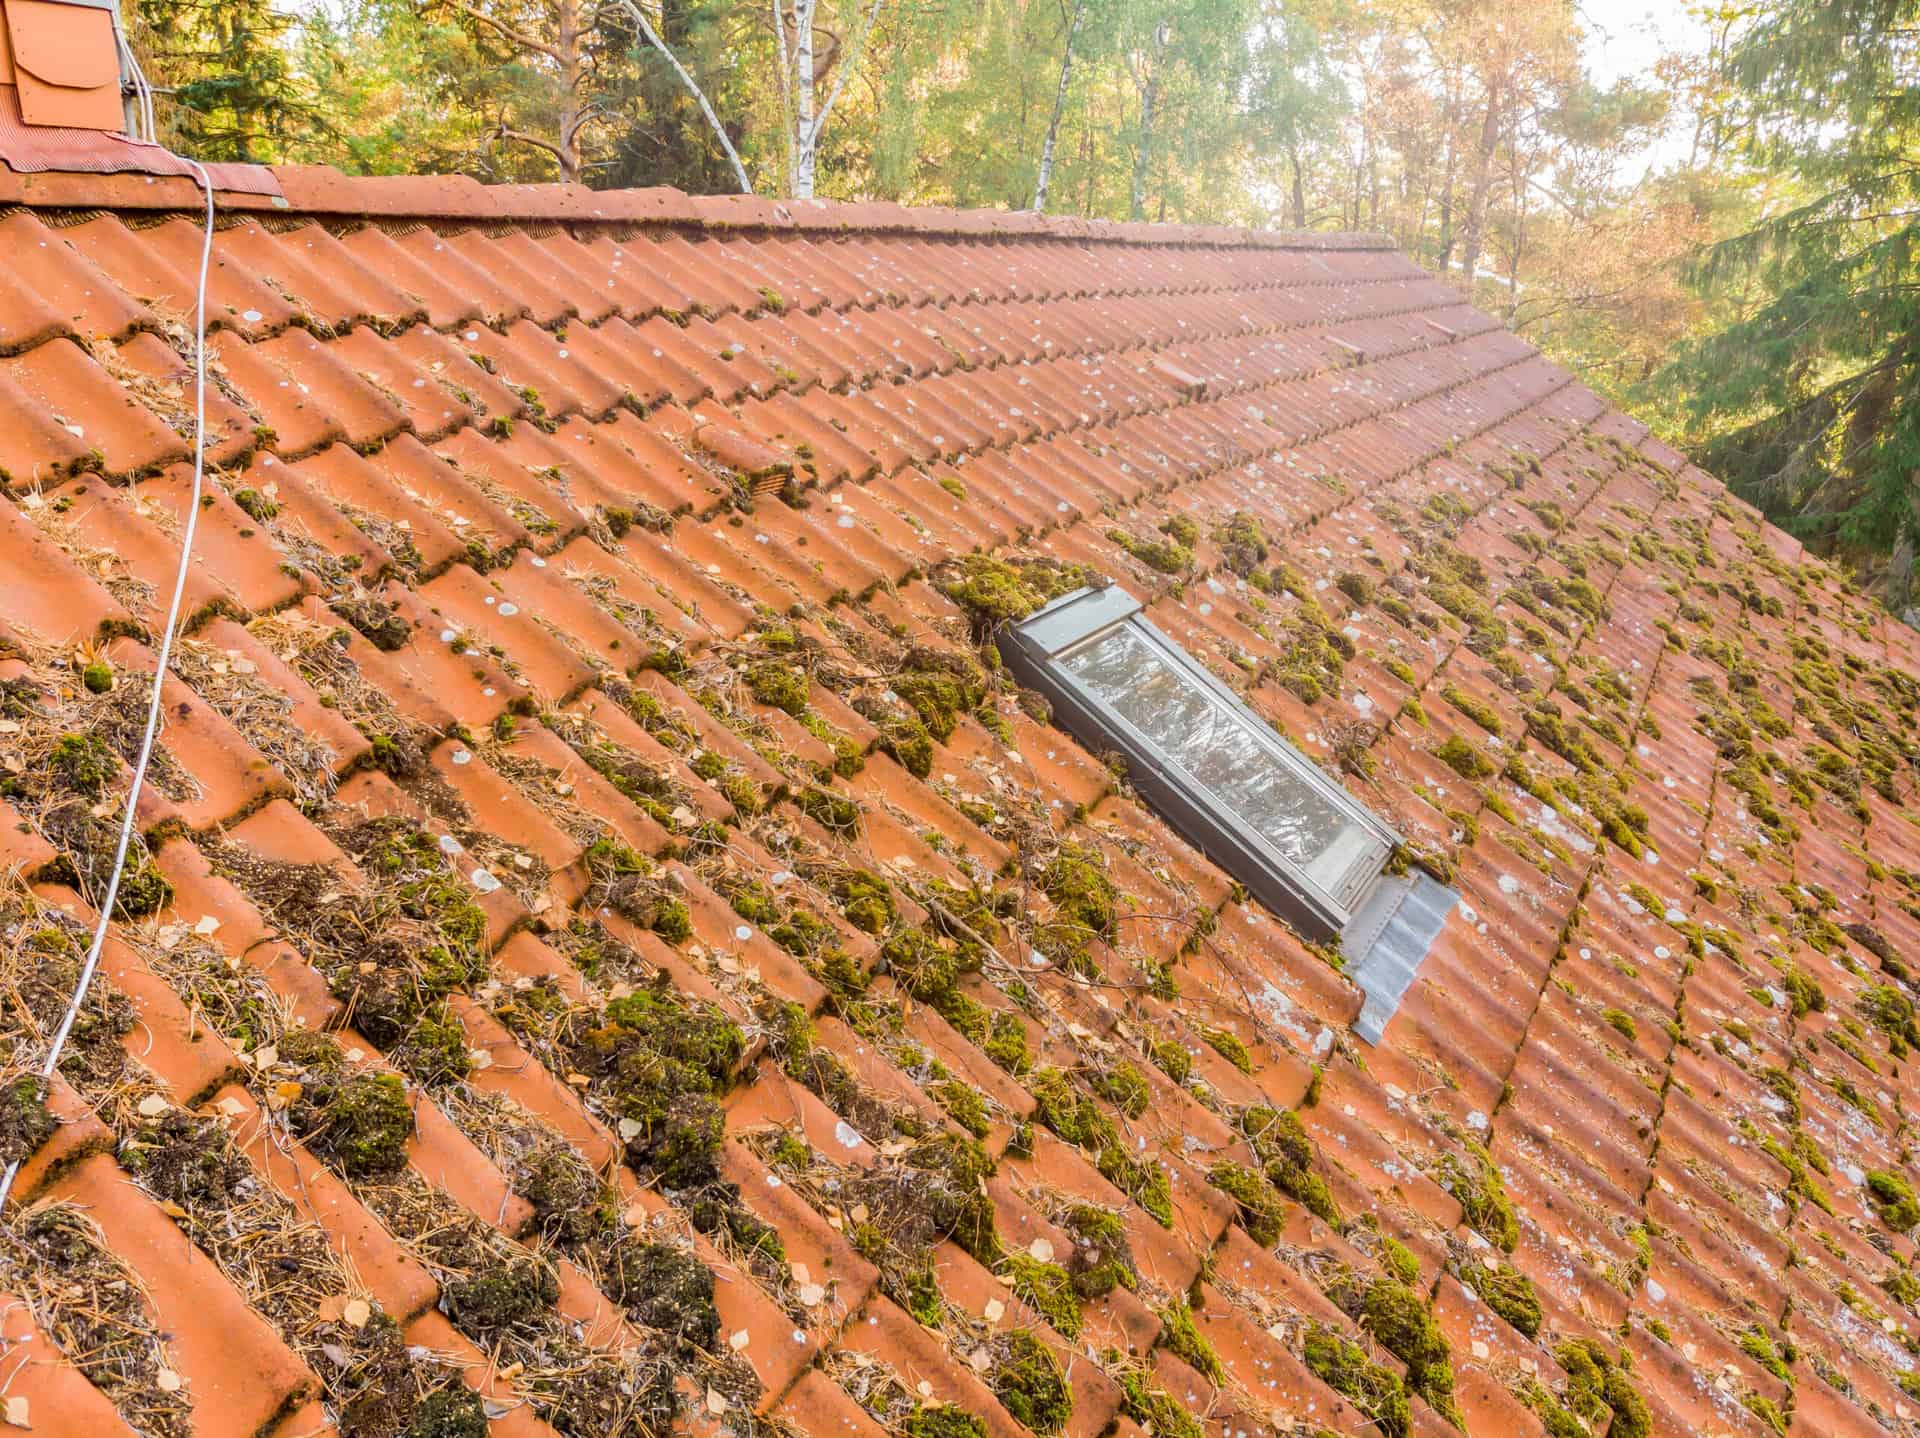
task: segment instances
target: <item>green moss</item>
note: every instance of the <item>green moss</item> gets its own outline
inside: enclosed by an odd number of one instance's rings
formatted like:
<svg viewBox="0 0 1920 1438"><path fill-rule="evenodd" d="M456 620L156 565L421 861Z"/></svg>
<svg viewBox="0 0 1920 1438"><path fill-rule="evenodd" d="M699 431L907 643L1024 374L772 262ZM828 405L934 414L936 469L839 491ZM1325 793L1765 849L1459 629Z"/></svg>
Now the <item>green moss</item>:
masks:
<svg viewBox="0 0 1920 1438"><path fill-rule="evenodd" d="M329 1078L310 1084L293 1109L294 1121L310 1149L351 1177L372 1177L396 1173L406 1166L406 1143L414 1130L414 1116L403 1081L394 1074L366 1074L340 1079Z"/></svg>
<svg viewBox="0 0 1920 1438"><path fill-rule="evenodd" d="M1518 1331L1530 1339L1537 1336L1543 1319L1542 1307L1531 1280L1524 1274L1512 1268L1496 1270L1466 1258L1456 1266L1456 1274L1486 1305Z"/></svg>
<svg viewBox="0 0 1920 1438"><path fill-rule="evenodd" d="M1202 1027L1202 1036L1207 1043L1211 1047L1241 1072L1251 1074L1253 1066L1251 1053L1238 1035L1226 1028Z"/></svg>
<svg viewBox="0 0 1920 1438"><path fill-rule="evenodd" d="M48 762L57 780L73 791L91 797L98 796L115 773L115 756L104 738L97 734L86 735L66 734L57 740L49 756Z"/></svg>
<svg viewBox="0 0 1920 1438"><path fill-rule="evenodd" d="M456 1380L420 1400L398 1438L487 1438L489 1427L483 1401L478 1393ZM351 1432L352 1424L343 1421L341 1432Z"/></svg>
<svg viewBox="0 0 1920 1438"><path fill-rule="evenodd" d="M992 1020L987 1041L982 1049L992 1061L1006 1072L1017 1077L1025 1074L1031 1066L1031 1056L1025 1027L1017 1014L1004 1010L995 1014Z"/></svg>
<svg viewBox="0 0 1920 1438"><path fill-rule="evenodd" d="M971 553L950 567L938 583L942 593L969 613L976 637L984 639L999 625L1023 619L1053 599L1094 582L1100 577L1089 569L1044 558L1009 561Z"/></svg>
<svg viewBox="0 0 1920 1438"><path fill-rule="evenodd" d="M1153 1381L1145 1368L1120 1364L1118 1353L1109 1356L1122 1394L1121 1411L1155 1438L1205 1438L1205 1430L1199 1419L1182 1403Z"/></svg>
<svg viewBox="0 0 1920 1438"><path fill-rule="evenodd" d="M1417 1256L1403 1244L1390 1236L1382 1236L1381 1261L1391 1275L1410 1287L1417 1285L1421 1276L1421 1265Z"/></svg>
<svg viewBox="0 0 1920 1438"><path fill-rule="evenodd" d="M835 791L817 787L808 787L795 796L794 803L806 815L835 836L852 837L858 834L860 827L860 810L854 802Z"/></svg>
<svg viewBox="0 0 1920 1438"><path fill-rule="evenodd" d="M1175 539L1140 539L1117 526L1106 531L1106 537L1145 566L1158 572L1173 575L1184 574L1192 568L1194 561L1193 552L1189 547Z"/></svg>
<svg viewBox="0 0 1920 1438"><path fill-rule="evenodd" d="M1185 1362L1209 1381L1217 1385L1225 1381L1226 1371L1211 1343L1197 1328L1190 1305L1183 1299L1177 1299L1159 1312L1162 1327L1160 1342L1168 1351Z"/></svg>
<svg viewBox="0 0 1920 1438"><path fill-rule="evenodd" d="M756 700L796 717L807 714L810 702L810 685L805 675L787 665L774 660L764 660L751 666L744 675L749 691Z"/></svg>
<svg viewBox="0 0 1920 1438"><path fill-rule="evenodd" d="M1781 1354L1764 1328L1752 1324L1740 1334L1739 1345L1743 1352L1754 1359L1767 1371L1782 1382L1792 1386L1794 1379L1788 1361Z"/></svg>
<svg viewBox="0 0 1920 1438"><path fill-rule="evenodd" d="M1090 1072L1088 1081L1091 1087L1115 1106L1129 1119L1137 1119L1145 1113L1151 1101L1151 1089L1145 1076L1132 1063L1122 1062L1106 1069Z"/></svg>
<svg viewBox="0 0 1920 1438"><path fill-rule="evenodd" d="M108 693L114 687L114 674L111 664L102 659L96 659L86 665L82 671L82 682L88 692L97 695Z"/></svg>
<svg viewBox="0 0 1920 1438"><path fill-rule="evenodd" d="M1039 885L1053 903L1053 916L1035 930L1035 947L1068 970L1081 973L1089 962L1088 949L1093 939L1112 941L1117 932L1118 892L1106 871L1104 856L1091 846L1064 842L1039 875Z"/></svg>
<svg viewBox="0 0 1920 1438"><path fill-rule="evenodd" d="M1872 1170L1865 1175L1869 1201L1883 1223L1896 1232L1905 1232L1920 1224L1920 1203L1911 1184L1903 1174L1885 1170Z"/></svg>
<svg viewBox="0 0 1920 1438"><path fill-rule="evenodd" d="M1225 567L1244 578L1250 578L1258 566L1267 559L1269 551L1267 539L1258 519L1246 511L1236 511L1228 519L1214 526L1210 537L1216 548L1220 550Z"/></svg>
<svg viewBox="0 0 1920 1438"><path fill-rule="evenodd" d="M1355 1277L1335 1284L1330 1294L1339 1306L1367 1328L1378 1342L1406 1365L1406 1385L1449 1421L1462 1427L1454 1398L1450 1347L1432 1312L1413 1289L1391 1277L1380 1276L1361 1287Z"/></svg>
<svg viewBox="0 0 1920 1438"><path fill-rule="evenodd" d="M619 1263L609 1288L636 1324L666 1335L684 1347L705 1352L716 1349L721 1321L715 1304L715 1275L691 1248L668 1242L618 1245Z"/></svg>
<svg viewBox="0 0 1920 1438"><path fill-rule="evenodd" d="M0 1086L0 1167L25 1162L52 1134L58 1124L46 1105L46 1086L44 1081L32 1074L23 1074Z"/></svg>
<svg viewBox="0 0 1920 1438"><path fill-rule="evenodd" d="M1001 1276L1010 1288L1044 1318L1060 1337L1071 1339L1078 1335L1082 1321L1079 1295L1072 1277L1066 1269L1057 1264L1039 1261L1024 1253L1012 1253L1007 1256Z"/></svg>
<svg viewBox="0 0 1920 1438"><path fill-rule="evenodd" d="M1605 1422L1608 1438L1647 1438L1652 1426L1650 1411L1630 1380L1626 1366L1594 1340L1575 1339L1561 1344L1554 1356L1569 1378L1566 1394L1566 1406L1592 1426Z"/></svg>
<svg viewBox="0 0 1920 1438"><path fill-rule="evenodd" d="M1496 772L1496 767L1480 750L1457 735L1452 735L1432 751L1433 755L1451 768L1462 777L1471 781L1481 780Z"/></svg>
<svg viewBox="0 0 1920 1438"><path fill-rule="evenodd" d="M989 1386L1010 1415L1035 1434L1053 1434L1063 1430L1073 1411L1073 1393L1057 1357L1029 1330L1014 1330L1005 1335L1005 1353L993 1367L988 1379Z"/></svg>
<svg viewBox="0 0 1920 1438"><path fill-rule="evenodd" d="M977 1090L957 1080L948 1080L931 1085L927 1091L962 1128L977 1138L985 1138L991 1130L991 1121L985 1101Z"/></svg>
<svg viewBox="0 0 1920 1438"><path fill-rule="evenodd" d="M1512 1252L1519 1238L1518 1219L1507 1197L1498 1171L1482 1151L1474 1150L1469 1163L1449 1154L1442 1161L1442 1184L1461 1204L1465 1221L1485 1238L1504 1252Z"/></svg>
<svg viewBox="0 0 1920 1438"><path fill-rule="evenodd" d="M1462 690L1459 686L1449 683L1442 689L1442 697L1454 708L1466 716L1487 733L1499 737L1503 732L1503 727L1497 712L1489 705Z"/></svg>
<svg viewBox="0 0 1920 1438"><path fill-rule="evenodd" d="M252 488L244 488L232 493L233 501L248 517L260 523L269 522L279 514L280 508L276 501L260 490Z"/></svg>
<svg viewBox="0 0 1920 1438"><path fill-rule="evenodd" d="M1308 1368L1322 1381L1353 1403L1386 1438L1406 1438L1411 1424L1410 1404L1402 1378L1388 1367L1371 1361L1363 1349L1349 1342L1333 1330L1317 1324L1308 1333L1303 1344L1303 1358Z"/></svg>
<svg viewBox="0 0 1920 1438"><path fill-rule="evenodd" d="M450 1280L443 1286L441 1303L451 1323L471 1337L493 1337L534 1324L557 1302L560 1290L557 1275L549 1263L530 1257Z"/></svg>
<svg viewBox="0 0 1920 1438"><path fill-rule="evenodd" d="M1277 1111L1265 1106L1253 1106L1242 1113L1240 1127L1254 1151L1264 1161L1266 1177L1273 1186L1292 1197L1324 1221L1337 1227L1341 1220L1328 1185L1316 1168L1317 1151L1295 1112Z"/></svg>
<svg viewBox="0 0 1920 1438"><path fill-rule="evenodd" d="M956 1405L939 1404L922 1404L914 1407L899 1424L903 1438L987 1438L988 1432L984 1419Z"/></svg>
<svg viewBox="0 0 1920 1438"><path fill-rule="evenodd" d="M1156 1066L1177 1084L1185 1084L1192 1072L1192 1056L1186 1048L1174 1039L1153 1039L1150 1045L1151 1057Z"/></svg>
<svg viewBox="0 0 1920 1438"><path fill-rule="evenodd" d="M1604 1022L1631 1041L1637 1039L1637 1026L1633 1016L1617 1008L1609 1007L1603 1011L1602 1017Z"/></svg>
<svg viewBox="0 0 1920 1438"><path fill-rule="evenodd" d="M1342 571L1334 581L1337 588L1358 606L1366 606L1372 601L1375 591L1373 581L1367 576L1356 571Z"/></svg>
<svg viewBox="0 0 1920 1438"><path fill-rule="evenodd" d="M924 780L931 774L935 752L933 740L924 725L912 718L893 718L881 727L878 747L893 758L911 775Z"/></svg>
<svg viewBox="0 0 1920 1438"><path fill-rule="evenodd" d="M1233 1198L1238 1206L1238 1219L1256 1244L1269 1249L1277 1243L1284 1228L1286 1216L1285 1207L1273 1187L1259 1171L1231 1161L1223 1160L1213 1165L1208 1173L1208 1182Z"/></svg>

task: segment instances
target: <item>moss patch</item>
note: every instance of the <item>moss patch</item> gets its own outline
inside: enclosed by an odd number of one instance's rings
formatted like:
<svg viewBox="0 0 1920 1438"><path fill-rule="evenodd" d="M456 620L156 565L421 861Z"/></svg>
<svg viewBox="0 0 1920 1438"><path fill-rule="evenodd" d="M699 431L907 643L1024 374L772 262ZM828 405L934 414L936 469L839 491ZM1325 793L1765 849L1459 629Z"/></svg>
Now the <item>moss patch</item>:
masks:
<svg viewBox="0 0 1920 1438"><path fill-rule="evenodd" d="M1307 1367L1330 1387L1350 1401L1388 1438L1405 1438L1410 1430L1411 1412L1406 1389L1401 1377L1390 1368L1369 1359L1365 1351L1328 1328L1316 1325L1306 1336L1302 1355Z"/></svg>
<svg viewBox="0 0 1920 1438"><path fill-rule="evenodd" d="M406 1165L406 1142L414 1130L414 1116L403 1081L394 1074L365 1074L336 1079L324 1077L308 1085L292 1110L293 1123L314 1153L334 1164L348 1177L370 1177L396 1173Z"/></svg>

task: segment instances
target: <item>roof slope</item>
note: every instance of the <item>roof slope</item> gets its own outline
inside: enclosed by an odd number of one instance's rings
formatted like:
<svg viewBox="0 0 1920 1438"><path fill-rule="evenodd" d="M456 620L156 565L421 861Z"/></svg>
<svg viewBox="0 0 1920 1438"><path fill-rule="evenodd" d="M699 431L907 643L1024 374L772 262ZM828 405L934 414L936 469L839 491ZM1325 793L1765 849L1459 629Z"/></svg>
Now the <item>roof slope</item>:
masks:
<svg viewBox="0 0 1920 1438"><path fill-rule="evenodd" d="M500 1435L606 1434L628 1421L825 1434L966 1432L955 1403L995 1434L1180 1432L1180 1409L1219 1433L1442 1431L1449 1406L1470 1433L1626 1433L1909 1432L1912 1221L1867 1174L1903 1174L1919 836L1912 821L1916 638L1549 361L1381 242L394 180L282 170L283 206L223 214L212 280L212 473L139 869L49 1112L13 1085L0 1143L33 1154L0 1258L0 1387L42 1433L221 1435L475 1431L463 1379ZM0 868L0 1001L19 1073L57 1019L121 787L189 488L192 191L176 180L18 175L0 229ZM1079 575L1083 565L1150 597L1150 616L1347 782L1465 894L1377 1049L1351 1038L1361 996L977 662L983 625Z"/></svg>

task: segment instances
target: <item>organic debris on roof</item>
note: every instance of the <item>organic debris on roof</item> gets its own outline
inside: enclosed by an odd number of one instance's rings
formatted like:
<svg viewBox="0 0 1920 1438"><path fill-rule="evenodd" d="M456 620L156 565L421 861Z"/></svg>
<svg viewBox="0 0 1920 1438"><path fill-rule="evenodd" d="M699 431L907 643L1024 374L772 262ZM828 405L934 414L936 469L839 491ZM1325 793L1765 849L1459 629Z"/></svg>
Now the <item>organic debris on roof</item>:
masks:
<svg viewBox="0 0 1920 1438"><path fill-rule="evenodd" d="M0 869L0 1153L25 1159L0 1265L48 1360L0 1373L42 1426L54 1382L78 1373L139 1433L386 1438L882 1430L914 1438L1100 1433L1122 1415L1162 1438L1233 1432L1920 1432L1914 1182L1904 1117L1915 1048L1920 642L1625 418L1377 241L844 208L353 180L286 170L286 208L227 211L214 243L210 478L155 765L103 970L53 1082L36 1076L87 941L150 683L151 643L189 492L180 317L194 231L185 189L108 185L89 209L22 208L7 221L32 272L0 289ZM1122 764L1079 748L1000 667L996 633L1067 591L1116 578L1146 598L1151 620L1407 837L1393 866L1425 865L1463 894L1377 1047L1352 1041L1359 989L1135 800Z"/></svg>

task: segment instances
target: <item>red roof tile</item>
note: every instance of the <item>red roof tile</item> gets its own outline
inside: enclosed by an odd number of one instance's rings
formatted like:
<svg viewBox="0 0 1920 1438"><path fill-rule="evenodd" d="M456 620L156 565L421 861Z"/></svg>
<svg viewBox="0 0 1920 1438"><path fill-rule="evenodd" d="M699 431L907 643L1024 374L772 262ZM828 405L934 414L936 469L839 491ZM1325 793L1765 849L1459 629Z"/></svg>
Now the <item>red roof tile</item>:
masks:
<svg viewBox="0 0 1920 1438"><path fill-rule="evenodd" d="M212 461L177 661L144 807L155 915L117 925L99 981L137 1020L113 1045L125 1070L71 1062L47 1098L55 1123L15 1191L83 1204L139 1282L198 1432L349 1431L353 1373L316 1346L317 1322L231 1260L151 1166L140 1091L200 1107L291 1233L303 1225L426 1366L404 1392L465 1383L494 1425L528 1434L612 1432L591 1386L661 1371L689 1428L771 1415L801 1432L854 1438L953 1402L1020 1433L1014 1331L1034 1332L1074 1394L1062 1432L1151 1429L1155 1393L1232 1431L1359 1430L1367 1421L1308 1359L1322 1329L1399 1380L1405 1339L1364 1309L1369 1284L1431 1315L1452 1387L1411 1375L1411 1432L1545 1432L1549 1398L1598 1423L1568 1342L1611 1362L1663 1432L1909 1432L1914 1247L1865 1187L1868 1170L1910 1177L1898 1116L1912 1100L1904 964L1920 935L1920 840L1911 835L1920 642L1680 457L1377 239L277 171L285 201L223 193L210 312ZM0 282L0 954L41 904L84 918L88 806L110 819L118 771L77 802L46 755L84 733L124 756L188 486L191 277L198 261L193 187L178 179L0 173L18 265ZM1088 565L1147 598L1155 621L1322 761L1464 895L1377 1049L1351 1033L1361 992L1132 797L1120 776L980 670L966 615L942 591L974 550ZM72 1303L42 1269L0 1253L0 1391L27 1399L33 1427L109 1431L141 1412L88 1350L66 1351ZM402 1084L407 1140L378 1178L308 1108L348 1075ZM1115 920L1068 962L1049 867L1084 862L1112 885ZM546 1274L506 1327L455 1297L465 1263ZM685 1313L623 1265L682 1254ZM9 1074L37 1062L44 1021L9 1008ZM931 673L977 687L947 715L906 705ZM1271 1148L1267 1110L1294 1110L1306 1163ZM1451 736L1494 771L1469 782L1438 752Z"/></svg>

